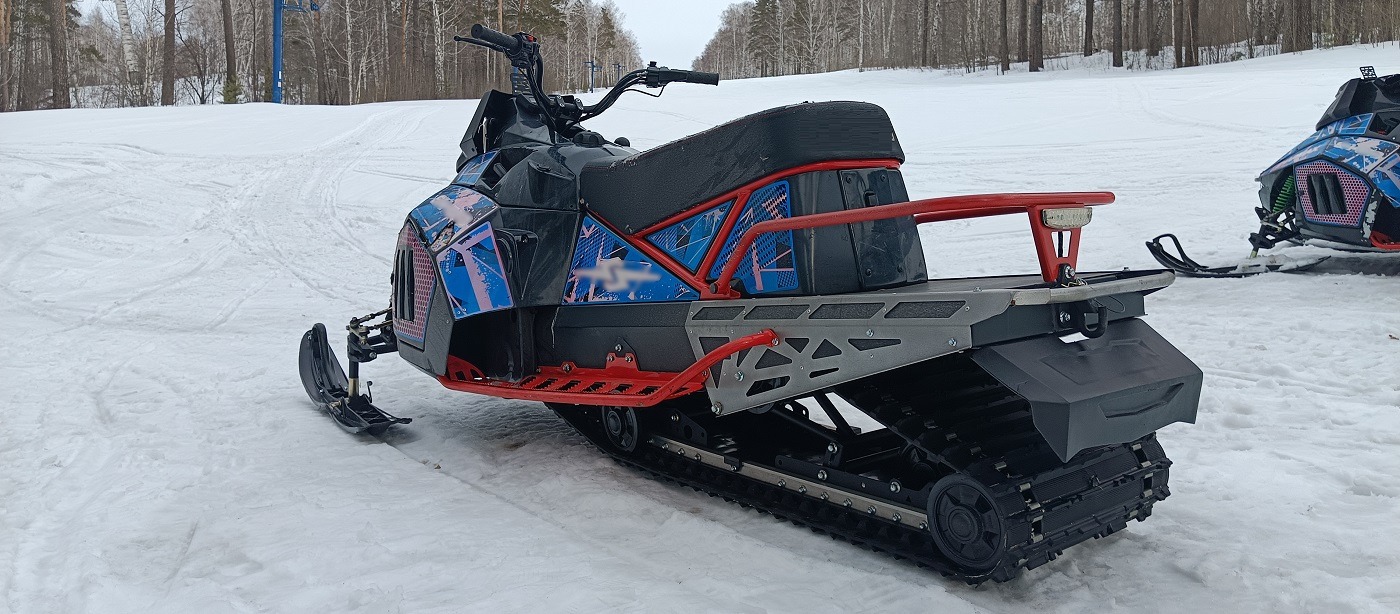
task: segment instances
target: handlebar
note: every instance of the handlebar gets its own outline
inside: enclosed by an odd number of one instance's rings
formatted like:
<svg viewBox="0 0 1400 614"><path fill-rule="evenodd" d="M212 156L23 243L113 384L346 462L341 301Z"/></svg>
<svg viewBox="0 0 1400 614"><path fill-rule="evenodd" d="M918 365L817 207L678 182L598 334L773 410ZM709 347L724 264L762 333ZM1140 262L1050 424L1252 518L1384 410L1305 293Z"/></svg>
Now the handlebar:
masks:
<svg viewBox="0 0 1400 614"><path fill-rule="evenodd" d="M713 73L697 71L690 71L692 74L690 78L687 82L699 84L712 85L718 86L720 79L719 73Z"/></svg>
<svg viewBox="0 0 1400 614"><path fill-rule="evenodd" d="M509 35L479 24L473 24L471 31L471 37L487 42L502 48L508 53L514 53L518 51L521 45L521 41L517 37Z"/></svg>
<svg viewBox="0 0 1400 614"><path fill-rule="evenodd" d="M654 61L645 69L645 86L650 87L659 87L674 82L682 82L709 85L718 85L720 79L718 73L711 73L678 69L672 69L665 67L657 67Z"/></svg>
<svg viewBox="0 0 1400 614"><path fill-rule="evenodd" d="M620 78L609 93L593 105L583 105L571 96L551 96L544 92L542 81L543 68L538 39L525 32L509 35L476 23L471 29L471 37L454 36L454 41L465 42L503 53L510 59L512 66L522 71L529 92L522 92L518 84L512 81L516 94L526 94L526 101L539 109L550 129L568 135L580 129L579 123L602 113L614 103L620 95L634 86L641 85L650 88L663 87L670 83L680 82L710 85L719 85L719 74L661 67L653 61L645 68L630 72Z"/></svg>

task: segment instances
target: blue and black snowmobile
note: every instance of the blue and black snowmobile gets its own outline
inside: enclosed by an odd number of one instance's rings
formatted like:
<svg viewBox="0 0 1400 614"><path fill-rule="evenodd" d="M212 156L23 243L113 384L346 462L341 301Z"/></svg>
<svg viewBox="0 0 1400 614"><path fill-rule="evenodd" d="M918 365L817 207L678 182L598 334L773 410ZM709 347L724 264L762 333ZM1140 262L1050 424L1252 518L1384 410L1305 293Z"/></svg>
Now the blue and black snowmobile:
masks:
<svg viewBox="0 0 1400 614"><path fill-rule="evenodd" d="M1077 272L1079 233L1111 193L993 194L909 201L899 169L905 155L883 108L859 102L804 103L764 111L644 152L582 127L635 87L719 83L715 74L651 66L629 73L595 104L543 92L538 40L475 26L466 41L505 55L518 71L513 93L487 92L466 131L454 180L411 211L399 233L388 308L348 324L348 377L329 346L325 327L317 323L301 340L300 371L307 393L345 429L373 433L408 422L377 409L360 379L360 364L392 351L451 390L545 403L590 441L624 464L924 565L965 581L1003 580L1053 559L1066 548L1144 519L1168 493L1169 462L1154 433L1170 423L1195 421L1202 371L1143 321L1145 296L1173 282L1167 271ZM917 224L994 215L1026 215L1040 262L1040 274L929 280Z"/></svg>
<svg viewBox="0 0 1400 614"><path fill-rule="evenodd" d="M1248 238L1252 248L1249 258L1236 265L1209 267L1187 257L1175 235L1163 234L1146 243L1151 253L1163 265L1184 275L1200 277L1241 277L1265 272L1307 270L1327 258L1292 259L1280 255L1260 257L1259 252L1285 242L1308 244L1348 251L1400 252L1400 74L1378 77L1372 67L1362 67L1362 77L1347 81L1310 135L1259 175L1261 206L1255 208L1261 227ZM1169 252L1163 240L1169 240L1176 253Z"/></svg>

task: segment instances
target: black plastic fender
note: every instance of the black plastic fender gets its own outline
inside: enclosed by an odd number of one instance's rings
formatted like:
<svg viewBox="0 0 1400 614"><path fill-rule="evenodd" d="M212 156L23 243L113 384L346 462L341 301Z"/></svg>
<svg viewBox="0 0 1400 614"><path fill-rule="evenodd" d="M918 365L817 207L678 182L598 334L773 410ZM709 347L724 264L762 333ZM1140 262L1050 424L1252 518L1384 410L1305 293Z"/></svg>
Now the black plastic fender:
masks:
<svg viewBox="0 0 1400 614"><path fill-rule="evenodd" d="M1135 318L1113 322L1101 337L1068 343L1051 335L989 346L973 350L972 359L996 379L1029 402L1035 426L1061 460L1067 460L1083 449L1133 441L1175 422L1195 423L1203 377L1201 369L1145 323Z"/></svg>

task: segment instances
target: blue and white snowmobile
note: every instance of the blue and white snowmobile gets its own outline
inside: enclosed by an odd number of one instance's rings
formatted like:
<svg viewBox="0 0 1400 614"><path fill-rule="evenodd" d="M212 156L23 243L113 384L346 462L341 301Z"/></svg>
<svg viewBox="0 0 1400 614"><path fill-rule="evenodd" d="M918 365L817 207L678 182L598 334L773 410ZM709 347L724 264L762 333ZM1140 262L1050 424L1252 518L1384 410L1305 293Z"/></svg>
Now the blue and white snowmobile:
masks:
<svg viewBox="0 0 1400 614"><path fill-rule="evenodd" d="M1159 263L1183 275L1199 277L1241 277L1265 272L1306 270L1326 260L1327 256L1296 260L1282 255L1260 256L1259 252L1286 241L1348 251L1400 252L1400 74L1377 76L1373 67L1362 67L1362 77L1346 81L1312 134L1260 174L1259 230L1250 235L1251 255L1239 265L1207 267L1186 256L1176 236L1164 233L1146 244ZM1176 253L1170 253L1162 241L1169 240Z"/></svg>

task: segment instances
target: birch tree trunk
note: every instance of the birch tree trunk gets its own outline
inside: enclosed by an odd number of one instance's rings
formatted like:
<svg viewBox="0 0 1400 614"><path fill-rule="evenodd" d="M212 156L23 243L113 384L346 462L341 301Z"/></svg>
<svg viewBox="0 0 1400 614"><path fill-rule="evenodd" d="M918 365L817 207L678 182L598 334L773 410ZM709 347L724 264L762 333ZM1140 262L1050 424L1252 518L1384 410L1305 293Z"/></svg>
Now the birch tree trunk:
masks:
<svg viewBox="0 0 1400 614"><path fill-rule="evenodd" d="M1001 63L1001 69L1004 74L1010 70L1009 44L1008 37L1009 22L1008 7L1008 0L1000 0L999 47L999 55Z"/></svg>
<svg viewBox="0 0 1400 614"><path fill-rule="evenodd" d="M1094 18L1095 0L1085 0L1085 18L1083 55L1086 57L1092 56L1095 50L1094 41Z"/></svg>
<svg viewBox="0 0 1400 614"><path fill-rule="evenodd" d="M345 27L344 38L346 63L347 103L354 105L357 101L357 92L353 19L352 0L346 0L341 4L340 9L344 17Z"/></svg>
<svg viewBox="0 0 1400 614"><path fill-rule="evenodd" d="M1028 43L1029 35L1029 15L1028 0L1020 0L1018 18L1019 23L1018 34L1018 61L1029 61Z"/></svg>
<svg viewBox="0 0 1400 614"><path fill-rule="evenodd" d="M1174 62L1173 66L1177 68L1182 67L1184 63L1184 48L1183 21L1184 15L1183 4L1184 0L1172 0L1172 38L1173 44Z"/></svg>
<svg viewBox="0 0 1400 614"><path fill-rule="evenodd" d="M240 91L240 87L237 75L237 58L233 19L232 0L221 0L221 13L225 53L225 82L223 90L223 103L228 104L237 103Z"/></svg>
<svg viewBox="0 0 1400 614"><path fill-rule="evenodd" d="M164 35L162 51L162 79L161 104L167 106L175 105L175 41L176 17L175 0L165 0L164 9Z"/></svg>
<svg viewBox="0 0 1400 614"><path fill-rule="evenodd" d="M1123 9L1122 0L1114 0L1113 9L1113 17L1114 21L1112 29L1113 34L1112 51L1112 65L1115 67L1123 67L1124 63L1124 55L1123 50L1124 46L1123 33Z"/></svg>
<svg viewBox="0 0 1400 614"><path fill-rule="evenodd" d="M72 107L70 81L67 54L67 14L68 4L67 0L50 0L50 39L52 98L51 108L68 108Z"/></svg>
<svg viewBox="0 0 1400 614"><path fill-rule="evenodd" d="M1145 27L1147 38L1147 46L1146 51L1149 58L1149 62L1148 67L1151 67L1150 59L1156 57L1160 51L1160 38L1158 32L1156 18L1158 13L1159 5L1158 0L1146 0L1146 12Z"/></svg>
<svg viewBox="0 0 1400 614"><path fill-rule="evenodd" d="M1029 55L1029 72L1040 72L1044 66L1043 23L1043 16L1044 0L1031 0L1030 13Z"/></svg>
<svg viewBox="0 0 1400 614"><path fill-rule="evenodd" d="M445 24L443 24L439 0L431 0L431 6L434 44L432 55L434 66L434 85L432 94L434 98L442 98L446 88L445 68L443 55L445 42L444 34Z"/></svg>

